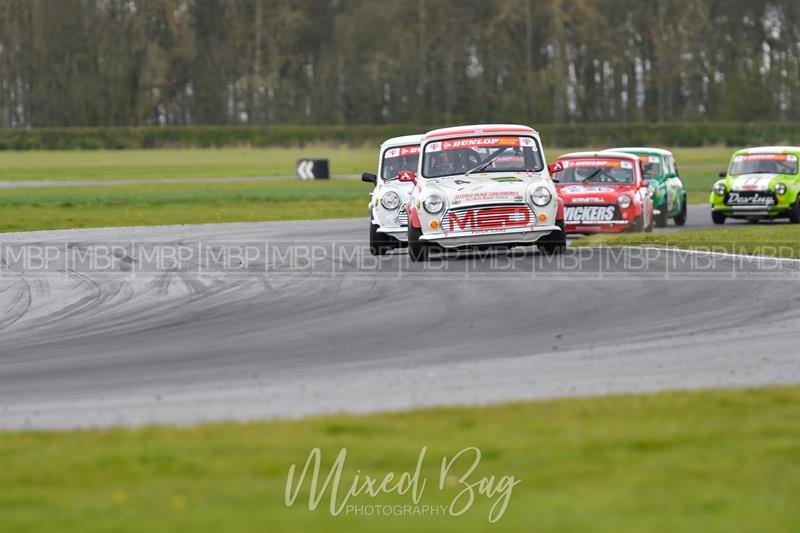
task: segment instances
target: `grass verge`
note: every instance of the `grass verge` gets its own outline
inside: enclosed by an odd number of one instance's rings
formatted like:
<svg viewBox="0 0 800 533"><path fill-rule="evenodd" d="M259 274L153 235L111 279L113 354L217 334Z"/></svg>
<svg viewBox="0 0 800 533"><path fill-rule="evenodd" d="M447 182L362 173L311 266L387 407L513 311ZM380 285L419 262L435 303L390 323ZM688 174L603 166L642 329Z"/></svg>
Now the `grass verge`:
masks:
<svg viewBox="0 0 800 533"><path fill-rule="evenodd" d="M203 425L196 427L0 433L0 526L5 531L23 532L120 531L525 531L798 531L800 521L796 508L800 485L800 387L621 396L522 403L479 408L453 408L360 416L339 416L284 422ZM482 460L468 482L490 475L512 475L522 482L513 489L506 514L493 526L486 521L493 499L477 496L474 506L462 516L392 517L330 516L326 499L315 512L308 511L308 484L292 508L283 504L288 465L305 462L312 446L322 449L324 476L341 447L348 450L341 486L344 491L358 471L376 477L413 470L422 447L428 446L420 477L427 480L420 505L447 505L460 490L456 480L467 469L468 461L457 462L441 491L438 486L441 460L471 445L482 450ZM410 496L385 495L374 498L362 495L350 501L354 504L410 504Z"/></svg>
<svg viewBox="0 0 800 533"><path fill-rule="evenodd" d="M373 149L359 148L339 148L327 146L311 146L306 148L229 149L178 149L99 151L40 151L0 152L0 181L35 180L96 180L208 178L266 176L294 176L296 172L296 159L309 157L329 159L331 174L358 174L376 168L378 155L377 146Z"/></svg>
<svg viewBox="0 0 800 533"><path fill-rule="evenodd" d="M800 226L784 224L768 224L757 226L740 226L735 228L707 230L685 230L672 233L597 235L583 238L573 242L573 246L635 246L652 245L719 252L792 258L800 258Z"/></svg>
<svg viewBox="0 0 800 533"><path fill-rule="evenodd" d="M296 180L276 180L258 183L164 184L121 186L18 189L0 190L0 231L21 231L49 229L148 225L335 218L366 216L370 189L368 184L352 180L326 180L307 182Z"/></svg>
<svg viewBox="0 0 800 533"><path fill-rule="evenodd" d="M307 183L291 180L276 180L257 183L235 182L212 184L198 183L172 184L160 183L98 187L13 189L0 190L0 231L19 231L49 229L143 225L331 218L361 216L365 215L369 186L356 181L346 182L338 180ZM208 178L294 175L296 158L309 156L329 158L333 174L357 174L364 170L375 170L378 150L323 147L298 149L248 149L85 151L21 152L0 152L0 181L47 181ZM712 170L724 167L730 150L726 148L675 149L679 159L691 202L705 202L715 174ZM553 158L567 150L552 148L548 153Z"/></svg>
<svg viewBox="0 0 800 533"><path fill-rule="evenodd" d="M305 148L225 149L174 149L106 151L40 151L0 152L0 181L31 180L131 179L196 178L243 176L294 176L297 158L316 157L330 159L332 174L359 174L364 171L374 171L377 163L377 148L344 148L328 146L311 146ZM705 194L705 202L719 171L726 168L732 149L723 147L706 147L702 148L673 148L687 190ZM585 150L548 147L547 154L551 161L564 152Z"/></svg>

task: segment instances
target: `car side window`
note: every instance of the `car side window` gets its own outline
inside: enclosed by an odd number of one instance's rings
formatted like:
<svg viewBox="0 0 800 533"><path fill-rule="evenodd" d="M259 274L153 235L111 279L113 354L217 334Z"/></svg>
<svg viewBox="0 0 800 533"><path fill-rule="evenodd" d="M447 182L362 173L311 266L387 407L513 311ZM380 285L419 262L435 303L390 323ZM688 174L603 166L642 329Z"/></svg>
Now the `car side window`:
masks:
<svg viewBox="0 0 800 533"><path fill-rule="evenodd" d="M677 167L676 167L674 158L672 155L668 155L670 156L667 156L668 166L668 174L673 174L677 175Z"/></svg>

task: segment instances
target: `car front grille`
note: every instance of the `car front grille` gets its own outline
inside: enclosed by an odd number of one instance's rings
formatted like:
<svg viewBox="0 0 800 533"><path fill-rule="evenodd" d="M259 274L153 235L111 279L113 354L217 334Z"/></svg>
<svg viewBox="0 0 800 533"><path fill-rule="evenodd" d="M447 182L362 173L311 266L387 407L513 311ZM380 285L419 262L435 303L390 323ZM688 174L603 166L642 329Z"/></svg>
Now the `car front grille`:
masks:
<svg viewBox="0 0 800 533"><path fill-rule="evenodd" d="M396 217L396 221L399 226L404 227L408 225L408 215L407 208L404 204L400 209Z"/></svg>

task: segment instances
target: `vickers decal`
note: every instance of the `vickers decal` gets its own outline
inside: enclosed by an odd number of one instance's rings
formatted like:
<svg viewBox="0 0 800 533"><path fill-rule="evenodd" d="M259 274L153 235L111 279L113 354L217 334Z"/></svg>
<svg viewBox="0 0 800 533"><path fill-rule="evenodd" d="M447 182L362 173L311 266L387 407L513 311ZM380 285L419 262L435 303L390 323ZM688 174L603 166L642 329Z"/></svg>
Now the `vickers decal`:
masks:
<svg viewBox="0 0 800 533"><path fill-rule="evenodd" d="M565 223L570 224L592 222L609 222L615 219L615 208L612 204L607 206L567 206L565 209Z"/></svg>

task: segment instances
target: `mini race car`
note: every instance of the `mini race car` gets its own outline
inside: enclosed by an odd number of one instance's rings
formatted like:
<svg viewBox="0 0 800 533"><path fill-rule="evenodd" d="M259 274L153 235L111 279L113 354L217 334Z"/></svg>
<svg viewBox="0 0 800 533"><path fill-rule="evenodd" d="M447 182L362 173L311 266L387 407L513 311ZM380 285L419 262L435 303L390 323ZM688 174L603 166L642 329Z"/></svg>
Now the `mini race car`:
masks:
<svg viewBox="0 0 800 533"><path fill-rule="evenodd" d="M549 168L564 204L564 217L567 234L584 234L621 231L650 232L653 228L653 203L648 191L649 183L644 178L642 164L638 156L620 152L577 152L563 155Z"/></svg>
<svg viewBox="0 0 800 533"><path fill-rule="evenodd" d="M542 252L550 254L564 251L566 244L561 207L554 185L549 176L538 133L529 127L514 125L476 125L435 130L425 134L421 142L421 157L409 203L408 245L410 258L415 261L426 260L431 249L484 248L536 244Z"/></svg>
<svg viewBox="0 0 800 533"><path fill-rule="evenodd" d="M665 227L671 217L677 226L685 225L687 218L687 198L684 185L680 177L674 155L666 150L654 148L637 147L635 148L614 148L607 151L628 153L639 156L642 163L645 178L649 183L653 204L655 227Z"/></svg>
<svg viewBox="0 0 800 533"><path fill-rule="evenodd" d="M407 225L408 219L407 204L413 181L410 177L417 169L418 164L421 135L413 135L388 139L381 145L377 175L364 172L361 180L374 184L369 205L370 223L370 250L373 255L383 255L393 249L405 246L407 239Z"/></svg>
<svg viewBox="0 0 800 533"><path fill-rule="evenodd" d="M791 223L800 223L800 176L798 176L798 157L800 157L800 147L777 146L742 149L734 153L728 170L718 174L722 179L715 183L710 197L712 221L716 224L723 224L727 218L745 219L753 223L763 219L788 218Z"/></svg>

